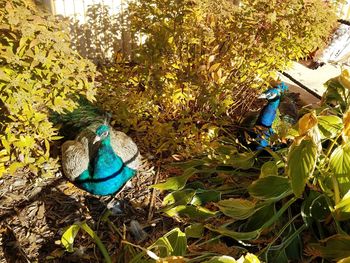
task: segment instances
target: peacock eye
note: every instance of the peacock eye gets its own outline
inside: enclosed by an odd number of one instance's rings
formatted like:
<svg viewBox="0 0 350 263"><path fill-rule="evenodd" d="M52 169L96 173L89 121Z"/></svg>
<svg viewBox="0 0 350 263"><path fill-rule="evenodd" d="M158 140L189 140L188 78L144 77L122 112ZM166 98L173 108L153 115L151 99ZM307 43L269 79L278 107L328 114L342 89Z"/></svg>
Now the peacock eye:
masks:
<svg viewBox="0 0 350 263"><path fill-rule="evenodd" d="M107 132L109 131L106 131L102 133L102 137L107 137L109 133Z"/></svg>

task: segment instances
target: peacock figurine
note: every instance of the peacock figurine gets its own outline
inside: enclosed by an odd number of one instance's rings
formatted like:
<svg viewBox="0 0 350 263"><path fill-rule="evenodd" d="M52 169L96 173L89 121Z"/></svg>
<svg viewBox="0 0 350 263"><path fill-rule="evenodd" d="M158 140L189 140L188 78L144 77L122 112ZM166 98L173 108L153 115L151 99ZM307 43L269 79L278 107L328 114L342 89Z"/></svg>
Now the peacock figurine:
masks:
<svg viewBox="0 0 350 263"><path fill-rule="evenodd" d="M281 100L281 96L288 90L288 86L282 82L262 93L258 98L261 99L265 99L269 102L262 108L252 128L245 132L245 141L247 141L249 148L253 150L259 150L270 146L270 141L272 135L276 134L272 126L276 118L277 113Z"/></svg>
<svg viewBox="0 0 350 263"><path fill-rule="evenodd" d="M63 143L61 147L62 161L62 167L64 175L76 185L90 193L97 195L112 195L120 190L136 173L141 163L141 156L137 146L129 136L122 132L115 130L107 124L105 113L83 98L79 101L79 107L73 112L62 115L54 115L52 119L55 123L59 123L62 126L61 131L66 137L74 138Z"/></svg>

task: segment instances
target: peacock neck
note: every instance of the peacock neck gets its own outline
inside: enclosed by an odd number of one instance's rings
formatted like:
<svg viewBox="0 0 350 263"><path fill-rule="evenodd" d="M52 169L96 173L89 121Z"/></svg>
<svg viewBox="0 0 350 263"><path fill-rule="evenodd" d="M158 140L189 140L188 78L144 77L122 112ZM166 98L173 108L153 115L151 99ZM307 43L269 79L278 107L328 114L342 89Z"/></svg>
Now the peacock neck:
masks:
<svg viewBox="0 0 350 263"><path fill-rule="evenodd" d="M110 136L109 134L106 138L101 141L101 146L110 146L111 145L111 141Z"/></svg>
<svg viewBox="0 0 350 263"><path fill-rule="evenodd" d="M261 125L267 127L271 127L276 116L276 113L280 102L280 98L268 102L270 103L268 103L262 110L256 123L256 125Z"/></svg>

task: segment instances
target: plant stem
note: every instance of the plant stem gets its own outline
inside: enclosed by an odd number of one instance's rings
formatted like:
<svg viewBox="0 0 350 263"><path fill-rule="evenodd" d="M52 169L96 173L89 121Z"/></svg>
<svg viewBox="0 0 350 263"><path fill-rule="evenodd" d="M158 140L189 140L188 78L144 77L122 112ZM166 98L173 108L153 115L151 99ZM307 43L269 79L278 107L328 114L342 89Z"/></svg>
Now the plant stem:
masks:
<svg viewBox="0 0 350 263"><path fill-rule="evenodd" d="M340 193L339 186L337 180L334 175L331 175L334 191L334 201L336 206L340 201Z"/></svg>
<svg viewBox="0 0 350 263"><path fill-rule="evenodd" d="M342 133L340 132L337 136L333 141L331 145L329 147L326 154L326 157L329 158L329 156L333 148L337 141L340 137Z"/></svg>
<svg viewBox="0 0 350 263"><path fill-rule="evenodd" d="M80 224L80 227L91 236L100 250L107 263L112 263L112 261L107 251L107 250L100 239L96 234L86 223L87 222L84 222Z"/></svg>

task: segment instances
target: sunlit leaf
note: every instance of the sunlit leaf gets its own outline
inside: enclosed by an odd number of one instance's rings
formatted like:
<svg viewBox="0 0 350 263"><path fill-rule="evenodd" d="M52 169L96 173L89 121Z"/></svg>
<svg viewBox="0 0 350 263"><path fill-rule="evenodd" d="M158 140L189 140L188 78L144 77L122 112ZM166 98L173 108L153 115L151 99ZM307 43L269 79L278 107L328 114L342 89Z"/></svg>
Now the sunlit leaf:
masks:
<svg viewBox="0 0 350 263"><path fill-rule="evenodd" d="M349 137L350 139L350 110L349 110L344 114L343 119L344 126L343 130L343 134L344 138L348 140Z"/></svg>
<svg viewBox="0 0 350 263"><path fill-rule="evenodd" d="M222 235L230 237L236 240L250 240L258 238L260 234L260 231L258 230L247 232L240 232L231 230L225 227L214 228L213 226L207 225L205 227L212 231L216 232Z"/></svg>
<svg viewBox="0 0 350 263"><path fill-rule="evenodd" d="M61 238L61 242L62 244L68 252L74 252L74 250L73 246L75 238L80 229L80 225L77 224L73 224L65 231Z"/></svg>
<svg viewBox="0 0 350 263"><path fill-rule="evenodd" d="M318 125L321 133L322 138L334 138L339 132L342 128L343 124L342 123L342 119L337 116L333 115L328 115L330 116L319 116L317 117L318 121Z"/></svg>
<svg viewBox="0 0 350 263"><path fill-rule="evenodd" d="M184 205L180 205L173 208L164 211L167 215L171 217L178 216L186 216L194 220L205 220L216 215L218 213L216 212L210 211L210 210L200 206Z"/></svg>
<svg viewBox="0 0 350 263"><path fill-rule="evenodd" d="M200 238L202 237L204 232L204 228L203 224L199 223L195 223L185 228L185 233L188 238L190 237L195 238Z"/></svg>
<svg viewBox="0 0 350 263"><path fill-rule="evenodd" d="M350 190L349 190L335 207L335 214L337 219L340 220L346 220L350 219Z"/></svg>
<svg viewBox="0 0 350 263"><path fill-rule="evenodd" d="M169 178L164 183L153 185L154 188L161 190L178 190L183 188L186 184L187 180L197 172L197 169L193 168L190 168L186 170L182 176L178 176Z"/></svg>
<svg viewBox="0 0 350 263"><path fill-rule="evenodd" d="M350 74L348 70L349 69L344 69L343 71L342 69L341 75L338 77L339 81L343 87L344 87L349 90L350 90Z"/></svg>
<svg viewBox="0 0 350 263"><path fill-rule="evenodd" d="M290 151L288 155L287 166L287 172L291 182L292 189L295 195L299 197L303 192L307 181L312 174L315 168L317 157L317 147L315 143L314 143L312 139L306 139L301 141L300 145L292 145Z"/></svg>
<svg viewBox="0 0 350 263"><path fill-rule="evenodd" d="M185 205L191 202L196 192L195 190L191 189L185 189L177 191L176 191L169 193L163 200L162 206L163 204L163 206L175 204L178 205Z"/></svg>
<svg viewBox="0 0 350 263"><path fill-rule="evenodd" d="M266 177L260 178L252 183L248 188L249 194L254 197L259 199L268 200L279 200L284 197L290 194L291 194L291 185L289 179L285 177L277 176L268 176Z"/></svg>
<svg viewBox="0 0 350 263"><path fill-rule="evenodd" d="M318 122L317 119L315 112L310 112L301 117L298 122L298 130L300 135L304 135L311 129L316 126Z"/></svg>
<svg viewBox="0 0 350 263"><path fill-rule="evenodd" d="M162 259L163 258L171 256L182 256L185 254L187 247L187 239L185 233L182 232L179 228L175 228L166 234L162 237L158 239L155 243L151 245L148 249L152 250L155 249L159 251L159 255Z"/></svg>
<svg viewBox="0 0 350 263"><path fill-rule="evenodd" d="M233 258L229 256L217 256L215 257L214 257L209 260L204 262L205 263L237 263L237 261Z"/></svg>
<svg viewBox="0 0 350 263"><path fill-rule="evenodd" d="M350 256L350 249L349 251L350 243L350 236L348 235L335 235L331 237L324 240L320 241L320 243L314 243L310 244L310 247L315 250L316 250L319 255L323 258L329 259L332 260L340 260Z"/></svg>
<svg viewBox="0 0 350 263"><path fill-rule="evenodd" d="M276 162L272 161L267 161L269 162L266 162L262 165L261 170L260 177L264 177L272 175L278 175L278 168Z"/></svg>
<svg viewBox="0 0 350 263"><path fill-rule="evenodd" d="M255 203L252 202L245 199L227 199L225 200L221 200L219 203L218 201L217 205L222 213L223 212L226 215L235 219L245 219L249 217L253 214L254 214L256 210Z"/></svg>
<svg viewBox="0 0 350 263"><path fill-rule="evenodd" d="M204 205L209 202L218 202L221 198L221 193L220 191L212 190L199 190L201 189L197 190L195 195L194 196L192 201L191 202L192 205Z"/></svg>
<svg viewBox="0 0 350 263"><path fill-rule="evenodd" d="M337 178L342 194L346 194L349 188L350 184L350 142L348 142L344 144L339 146L335 149L331 155L330 160L330 166L334 174Z"/></svg>

